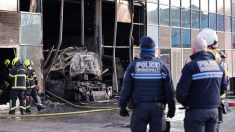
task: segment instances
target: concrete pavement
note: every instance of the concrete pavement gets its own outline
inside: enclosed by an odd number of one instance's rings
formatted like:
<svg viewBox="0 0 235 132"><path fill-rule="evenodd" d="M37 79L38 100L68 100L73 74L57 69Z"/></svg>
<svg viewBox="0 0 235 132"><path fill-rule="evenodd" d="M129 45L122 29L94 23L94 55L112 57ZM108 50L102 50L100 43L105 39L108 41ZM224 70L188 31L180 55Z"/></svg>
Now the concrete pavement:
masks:
<svg viewBox="0 0 235 132"><path fill-rule="evenodd" d="M129 118L123 117L118 116L118 111L113 111L111 112L106 112L92 113L80 115L76 115L63 117L38 118L24 119L0 119L0 132L23 132L27 131L32 132L129 132L130 130L127 126L129 123ZM230 112L224 117L224 122L221 127L221 132L233 132L235 131L235 127L234 123L235 121L235 107L232 107ZM182 110L177 110L176 116L172 119L170 119L171 123L171 132L183 132L183 125L184 111Z"/></svg>

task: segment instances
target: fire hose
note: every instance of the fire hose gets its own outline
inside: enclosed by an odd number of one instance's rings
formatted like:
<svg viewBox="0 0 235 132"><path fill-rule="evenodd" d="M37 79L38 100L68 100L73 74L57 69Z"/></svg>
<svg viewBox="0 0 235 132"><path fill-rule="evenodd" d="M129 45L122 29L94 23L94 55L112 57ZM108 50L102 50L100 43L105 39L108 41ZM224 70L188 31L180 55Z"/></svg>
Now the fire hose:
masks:
<svg viewBox="0 0 235 132"><path fill-rule="evenodd" d="M103 107L87 106L83 106L74 104L54 94L46 90L46 94L47 93L52 96L76 108L90 109L92 110L87 110L72 112L53 113L42 114L38 114L22 115L8 115L8 114L6 115L0 114L0 118L27 118L44 117L60 116L77 115L89 113L99 112L110 111L116 111L120 109L116 107Z"/></svg>

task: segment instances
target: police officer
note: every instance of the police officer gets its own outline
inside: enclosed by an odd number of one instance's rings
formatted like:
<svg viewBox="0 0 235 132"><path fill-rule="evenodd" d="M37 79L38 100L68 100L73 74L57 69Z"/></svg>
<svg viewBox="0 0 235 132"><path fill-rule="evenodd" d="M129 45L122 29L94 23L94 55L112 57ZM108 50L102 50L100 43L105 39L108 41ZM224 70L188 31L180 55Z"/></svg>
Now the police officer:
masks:
<svg viewBox="0 0 235 132"><path fill-rule="evenodd" d="M209 57L207 51L207 44L205 40L198 38L192 43L192 53L194 54L190 56L192 61L186 64L183 69L182 74L176 89L176 95L178 102L185 106L186 110L184 122L184 126L185 132L216 132L217 125L218 121L218 109L217 109L220 105L220 99L221 91L226 91L227 87L227 83L225 79L225 73L223 67L218 63L214 60Z"/></svg>
<svg viewBox="0 0 235 132"><path fill-rule="evenodd" d="M29 59L27 59L24 61L24 65L27 69L27 82L26 99L26 113L30 114L31 112L30 108L31 102L31 98L32 96L37 106L38 110L39 111L43 109L42 102L41 104L41 99L38 93L38 82L35 71L32 67L33 66L33 62Z"/></svg>
<svg viewBox="0 0 235 132"><path fill-rule="evenodd" d="M25 105L24 98L26 87L26 77L27 71L23 65L20 59L19 58L15 58L12 60L12 64L13 68L10 71L9 76L11 77L12 81L12 88L10 94L10 109L9 114L15 114L16 106L16 102L18 96L20 103L20 109L21 115L24 115L25 113Z"/></svg>
<svg viewBox="0 0 235 132"><path fill-rule="evenodd" d="M173 88L172 80L169 72L167 67L160 59L155 57L156 44L151 38L147 36L143 36L140 41L140 48L141 52L140 54L141 58L135 60L128 65L124 78L119 102L120 108L120 116L128 116L129 114L126 108L128 103L128 102L132 102L133 110L130 126L131 127L131 131L136 132L145 132L148 124L150 125L150 131L158 132L163 130L162 124L165 123L164 110L166 104L168 104L168 111L167 116L171 118L174 117L175 111L175 104Z"/></svg>
<svg viewBox="0 0 235 132"><path fill-rule="evenodd" d="M206 29L202 29L197 35L197 39L198 38L204 39L207 43L208 47L208 51L207 51L210 58L214 59L217 62L224 68L225 72L225 77L228 84L229 82L228 69L226 61L227 56L226 56L224 52L221 51L218 47L218 37L215 31L211 29L205 28ZM222 95L220 96L221 100L221 104L219 108L219 121L218 128L219 126L219 124L223 122L223 114L226 114L226 109L223 103L223 99L224 100L226 96L226 92L224 91ZM218 129L219 132L219 128Z"/></svg>

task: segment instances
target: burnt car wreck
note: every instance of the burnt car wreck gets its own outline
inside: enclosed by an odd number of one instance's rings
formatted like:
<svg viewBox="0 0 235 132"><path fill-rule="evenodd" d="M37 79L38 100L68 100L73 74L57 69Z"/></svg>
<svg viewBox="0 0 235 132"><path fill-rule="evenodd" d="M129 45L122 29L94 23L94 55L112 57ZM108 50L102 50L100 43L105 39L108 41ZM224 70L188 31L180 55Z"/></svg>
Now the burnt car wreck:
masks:
<svg viewBox="0 0 235 132"><path fill-rule="evenodd" d="M96 53L92 52L88 52L86 48L70 47L67 48L61 51L52 67L49 75L48 78L45 83L47 88L48 86L48 90L54 93L61 93L61 95L60 96L74 102L84 102L94 101L94 94L100 93L100 95L103 91L103 95L105 95L106 99L110 99L109 98L112 94L112 89L105 84L102 80L102 76L108 69L104 71L101 70L103 69L101 60L98 57Z"/></svg>

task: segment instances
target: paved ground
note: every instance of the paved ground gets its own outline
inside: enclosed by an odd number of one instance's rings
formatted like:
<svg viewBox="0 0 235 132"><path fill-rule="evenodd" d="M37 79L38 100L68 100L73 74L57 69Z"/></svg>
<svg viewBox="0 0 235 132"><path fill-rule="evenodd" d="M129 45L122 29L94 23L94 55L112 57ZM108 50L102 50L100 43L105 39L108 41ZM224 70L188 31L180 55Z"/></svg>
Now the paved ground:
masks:
<svg viewBox="0 0 235 132"><path fill-rule="evenodd" d="M117 111L113 111L111 112L107 112L91 113L87 114L70 116L62 117L38 118L24 119L0 119L0 132L26 132L24 131L33 132L129 132L130 130L127 126L129 123L129 118L120 117ZM222 127L221 132L234 132L235 130L235 107L233 107L231 112L226 115L225 114L225 119L223 124ZM182 111L178 110L175 117L171 120L171 132L183 132L183 123L184 111Z"/></svg>

